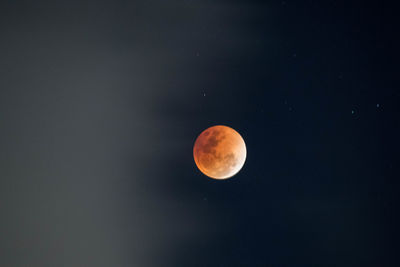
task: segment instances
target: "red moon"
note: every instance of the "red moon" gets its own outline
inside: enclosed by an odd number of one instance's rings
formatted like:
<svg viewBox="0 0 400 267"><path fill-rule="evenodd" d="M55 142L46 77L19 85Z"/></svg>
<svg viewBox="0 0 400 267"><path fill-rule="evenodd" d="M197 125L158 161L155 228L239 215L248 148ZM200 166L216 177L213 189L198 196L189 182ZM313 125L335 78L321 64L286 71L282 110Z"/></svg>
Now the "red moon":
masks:
<svg viewBox="0 0 400 267"><path fill-rule="evenodd" d="M203 131L196 139L193 149L193 154L195 162L201 172L211 178L218 179L227 179L238 173L245 163L246 157L246 146L244 141L240 134L230 127L221 125L213 126Z"/></svg>

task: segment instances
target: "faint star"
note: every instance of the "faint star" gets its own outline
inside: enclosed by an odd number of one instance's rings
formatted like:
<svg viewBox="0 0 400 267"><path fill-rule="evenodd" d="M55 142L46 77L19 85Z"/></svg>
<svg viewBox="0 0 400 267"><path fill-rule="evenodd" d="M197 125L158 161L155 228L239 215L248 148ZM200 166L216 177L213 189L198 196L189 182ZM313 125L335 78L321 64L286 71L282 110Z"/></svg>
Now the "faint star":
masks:
<svg viewBox="0 0 400 267"><path fill-rule="evenodd" d="M378 109L380 106L379 102L376 106Z"/></svg>
<svg viewBox="0 0 400 267"><path fill-rule="evenodd" d="M354 114L355 112L356 111L352 110L351 113Z"/></svg>

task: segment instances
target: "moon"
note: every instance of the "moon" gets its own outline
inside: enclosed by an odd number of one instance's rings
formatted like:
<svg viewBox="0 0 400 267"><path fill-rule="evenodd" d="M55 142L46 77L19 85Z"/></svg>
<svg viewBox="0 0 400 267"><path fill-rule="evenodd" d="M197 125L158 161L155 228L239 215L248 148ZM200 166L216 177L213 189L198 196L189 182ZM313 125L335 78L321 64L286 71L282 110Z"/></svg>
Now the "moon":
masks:
<svg viewBox="0 0 400 267"><path fill-rule="evenodd" d="M208 177L221 180L230 178L239 172L245 163L247 152L245 142L239 133L230 127L221 125L213 126L203 131L196 139L193 149L194 160L199 170Z"/></svg>

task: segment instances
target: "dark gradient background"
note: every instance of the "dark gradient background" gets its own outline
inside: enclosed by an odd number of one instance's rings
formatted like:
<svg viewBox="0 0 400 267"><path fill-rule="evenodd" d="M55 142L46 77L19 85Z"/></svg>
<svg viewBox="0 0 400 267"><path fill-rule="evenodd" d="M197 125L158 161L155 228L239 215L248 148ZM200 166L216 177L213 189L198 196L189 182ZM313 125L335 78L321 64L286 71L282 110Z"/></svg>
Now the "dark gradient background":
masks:
<svg viewBox="0 0 400 267"><path fill-rule="evenodd" d="M384 1L180 1L0 1L0 267L114 266L399 266L399 188L400 110L397 9ZM223 124L235 128L246 140L248 154L247 161L239 174L225 182L208 179L195 168L191 147L201 130L216 124Z"/></svg>

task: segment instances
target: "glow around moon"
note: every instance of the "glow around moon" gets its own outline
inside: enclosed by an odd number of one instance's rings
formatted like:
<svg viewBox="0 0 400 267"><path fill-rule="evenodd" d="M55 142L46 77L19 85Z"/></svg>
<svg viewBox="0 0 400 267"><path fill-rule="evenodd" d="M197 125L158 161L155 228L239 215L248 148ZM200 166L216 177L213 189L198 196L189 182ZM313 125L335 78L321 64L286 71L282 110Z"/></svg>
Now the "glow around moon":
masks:
<svg viewBox="0 0 400 267"><path fill-rule="evenodd" d="M231 177L238 173L245 163L246 157L246 146L244 141L240 134L233 129L227 126L217 125L204 130L198 137L195 142L193 150L193 154L196 165L203 174L215 179L226 179Z"/></svg>

